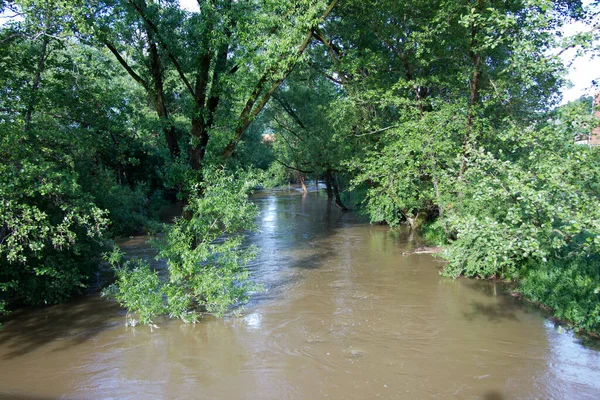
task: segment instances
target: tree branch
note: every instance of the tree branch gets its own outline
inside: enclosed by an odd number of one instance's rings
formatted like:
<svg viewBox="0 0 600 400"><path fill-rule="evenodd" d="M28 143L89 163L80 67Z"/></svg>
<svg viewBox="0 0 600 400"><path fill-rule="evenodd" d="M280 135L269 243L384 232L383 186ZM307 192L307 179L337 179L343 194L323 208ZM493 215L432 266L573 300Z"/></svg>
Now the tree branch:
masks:
<svg viewBox="0 0 600 400"><path fill-rule="evenodd" d="M336 70L341 79L339 82L341 84L345 86L347 83L347 79L345 75L341 70L340 61L340 52L338 48L330 41L328 41L324 34L316 28L313 29L313 33L318 40L326 46L327 50ZM327 76L328 79L332 80L334 79ZM335 79L334 82L338 83Z"/></svg>
<svg viewBox="0 0 600 400"><path fill-rule="evenodd" d="M152 91L148 83L135 72L127 62L120 54L116 48L112 44L107 41L104 42L107 47L113 54L124 68L134 80L144 87L148 92L152 92Z"/></svg>
<svg viewBox="0 0 600 400"><path fill-rule="evenodd" d="M280 164L285 167L289 169L303 173L310 174L311 174L315 171L311 171L303 170L299 168L291 166L286 164L280 160L274 157L273 156L274 161L278 162Z"/></svg>
<svg viewBox="0 0 600 400"><path fill-rule="evenodd" d="M286 131L287 131L293 135L299 140L303 142L305 141L299 134L294 131L286 124L281 121L275 116L273 116L273 117L275 121L280 127Z"/></svg>
<svg viewBox="0 0 600 400"><path fill-rule="evenodd" d="M24 35L20 33L15 33L10 35L9 35L1 40L0 39L0 44L4 44L5 42L9 42L13 39L19 37L23 37Z"/></svg>
<svg viewBox="0 0 600 400"><path fill-rule="evenodd" d="M149 18L144 12L145 4L143 8L134 0L127 0L135 9L142 19L152 30L156 34L160 44L165 50L169 58L173 63L182 81L185 85L192 96L195 96L194 90L192 86L186 77L180 64L167 45L156 25Z"/></svg>
<svg viewBox="0 0 600 400"><path fill-rule="evenodd" d="M567 51L580 45L580 43L578 43L574 42L562 48L560 52L556 56L560 56ZM598 30L600 30L600 24L593 26L589 31L579 33L572 36L579 36L583 34L590 34Z"/></svg>
<svg viewBox="0 0 600 400"><path fill-rule="evenodd" d="M378 134L388 130L391 129L399 127L399 125L392 125L387 127L373 131L361 134L355 135L352 136L359 137L365 136L369 135Z"/></svg>
<svg viewBox="0 0 600 400"><path fill-rule="evenodd" d="M302 129L306 129L305 125L304 124L300 119L299 117L290 105L283 100L280 96L274 95L273 96L273 97L280 105L283 109Z"/></svg>
<svg viewBox="0 0 600 400"><path fill-rule="evenodd" d="M264 107L274 92L289 75L293 70L297 63L297 59L303 54L313 36L314 27L311 27L294 56L296 60L292 61L280 77L273 82L267 92L261 98L260 95L268 80L276 73L279 66L277 63L266 71L260 79L247 101L245 106L238 119L238 125L235 131L235 135L225 148L222 155L226 159L230 158L238 142L240 141L243 134L254 119ZM321 16L321 21L326 18L336 5L338 0L333 0Z"/></svg>

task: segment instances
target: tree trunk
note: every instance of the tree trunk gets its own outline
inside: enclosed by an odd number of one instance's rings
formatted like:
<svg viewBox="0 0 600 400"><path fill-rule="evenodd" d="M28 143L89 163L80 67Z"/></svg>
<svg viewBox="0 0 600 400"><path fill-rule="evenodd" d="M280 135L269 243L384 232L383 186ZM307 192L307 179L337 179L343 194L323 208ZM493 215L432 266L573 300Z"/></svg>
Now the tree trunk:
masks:
<svg viewBox="0 0 600 400"><path fill-rule="evenodd" d="M43 71L47 55L47 49L49 42L49 37L43 34L43 40L39 58L34 77L32 84L30 97L28 106L27 107L24 120L24 131L28 131L30 129L33 112L34 111L37 99L37 95L41 79L41 75Z"/></svg>
<svg viewBox="0 0 600 400"><path fill-rule="evenodd" d="M463 139L462 160L458 178L462 178L465 171L470 151L475 145L475 135L473 134L475 118L474 108L479 98L479 94L482 74L482 59L481 55L475 51L477 44L477 36L479 32L479 27L474 24L471 28L471 40L469 46L469 54L473 69L469 92L469 106L467 118L466 131ZM478 0L477 3L478 9L483 9L483 0Z"/></svg>
<svg viewBox="0 0 600 400"><path fill-rule="evenodd" d="M303 41L295 52L293 57L289 62L275 63L265 71L255 86L238 118L238 122L233 139L226 145L221 156L226 160L231 157L238 143L249 126L263 109L273 94L291 73L294 69L298 61L309 45L314 33L316 25L308 30ZM328 7L321 16L321 22L325 19L337 4L338 0L332 0ZM286 60L286 55L282 54L279 60ZM274 76L278 77L272 82Z"/></svg>
<svg viewBox="0 0 600 400"><path fill-rule="evenodd" d="M590 146L596 146L600 145L600 91L595 95L593 103L594 111L594 115L597 119L596 124L592 129L590 137Z"/></svg>
<svg viewBox="0 0 600 400"><path fill-rule="evenodd" d="M324 178L326 186L326 190L328 198L329 199L333 199L334 195L333 192L332 177L331 173L328 169L324 174Z"/></svg>
<svg viewBox="0 0 600 400"><path fill-rule="evenodd" d="M205 156L209 138L207 130L203 120L195 116L192 120L192 126L191 131L193 138L193 140L197 142L197 144L191 148L190 160L191 166L193 170L201 170L204 157Z"/></svg>
<svg viewBox="0 0 600 400"><path fill-rule="evenodd" d="M165 100L163 78L162 64L156 43L153 39L152 31L147 29L149 41L149 58L153 83L153 99L156 111L162 124L162 128L169 151L172 158L176 158L180 152L176 136L175 128L173 124L169 119L169 115Z"/></svg>
<svg viewBox="0 0 600 400"><path fill-rule="evenodd" d="M416 224L418 220L419 215L418 211L417 214L413 217L409 217L408 214L404 214L406 215L406 219L409 225L411 231L414 231L416 228Z"/></svg>
<svg viewBox="0 0 600 400"><path fill-rule="evenodd" d="M298 174L297 174L299 182L300 182L303 193L307 193L308 191L305 183L305 179L304 174L298 172Z"/></svg>
<svg viewBox="0 0 600 400"><path fill-rule="evenodd" d="M348 209L343 205L340 194L339 188L336 177L332 174L331 177L331 181L335 198L335 204L340 210L344 211L348 211Z"/></svg>

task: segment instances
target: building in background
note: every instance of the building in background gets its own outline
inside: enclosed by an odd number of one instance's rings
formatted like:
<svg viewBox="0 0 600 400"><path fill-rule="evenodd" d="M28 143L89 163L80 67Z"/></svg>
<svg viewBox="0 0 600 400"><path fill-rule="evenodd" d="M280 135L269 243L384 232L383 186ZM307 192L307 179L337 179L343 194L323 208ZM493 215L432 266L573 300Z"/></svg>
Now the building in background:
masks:
<svg viewBox="0 0 600 400"><path fill-rule="evenodd" d="M594 106L594 114L597 120L596 126L592 130L590 135L589 144L591 146L596 146L600 145L600 91L595 95L593 104Z"/></svg>

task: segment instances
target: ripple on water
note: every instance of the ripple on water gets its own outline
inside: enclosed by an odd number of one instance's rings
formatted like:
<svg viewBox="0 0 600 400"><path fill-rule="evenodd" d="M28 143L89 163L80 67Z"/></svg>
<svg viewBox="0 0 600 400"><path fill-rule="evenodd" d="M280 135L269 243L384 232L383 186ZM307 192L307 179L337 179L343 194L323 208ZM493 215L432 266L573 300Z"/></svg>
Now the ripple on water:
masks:
<svg viewBox="0 0 600 400"><path fill-rule="evenodd" d="M504 295L498 288L486 282L446 279L439 276L440 262L429 255L401 255L417 245L407 231L392 233L385 226L370 226L349 213L341 213L321 194L311 193L304 197L295 191L263 192L256 201L262 211L257 220L260 232L249 235L248 243L262 248L257 259L249 266L252 278L264 287L244 309L241 317L205 318L195 325L184 325L177 321L159 321L159 329L124 327L123 314L116 304L94 296L61 306L19 311L6 321L0 338L0 398L52 398L252 398L270 399L291 398L463 398L503 399L516 398L597 398L600 391L600 353L583 346L570 332L561 333L537 312ZM121 246L129 253L153 260L154 254L143 237L124 239Z"/></svg>

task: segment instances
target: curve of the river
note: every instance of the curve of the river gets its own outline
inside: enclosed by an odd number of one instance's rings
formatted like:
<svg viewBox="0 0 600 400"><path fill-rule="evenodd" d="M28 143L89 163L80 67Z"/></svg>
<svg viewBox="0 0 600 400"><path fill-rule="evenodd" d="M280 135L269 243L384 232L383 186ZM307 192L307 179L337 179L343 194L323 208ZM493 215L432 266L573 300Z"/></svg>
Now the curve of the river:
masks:
<svg viewBox="0 0 600 400"><path fill-rule="evenodd" d="M500 399L600 399L600 353L582 345L574 335L556 328L537 311L504 294L491 283L464 279L452 280L438 275L443 263L429 255L405 255L415 244L405 232L394 232L383 226L372 226L349 213L341 213L321 194L311 193L304 197L294 189L276 192L264 192L254 198L262 211L258 219L259 232L252 234L250 240L262 249L251 267L253 278L267 289L248 304L240 317L206 318L194 326L175 321L161 321L158 329L124 327L124 312L114 303L93 294L64 305L19 311L6 320L0 336L0 398L23 399L240 399L390 398L411 399L445 398ZM141 236L119 243L129 254L151 258L154 254Z"/></svg>

